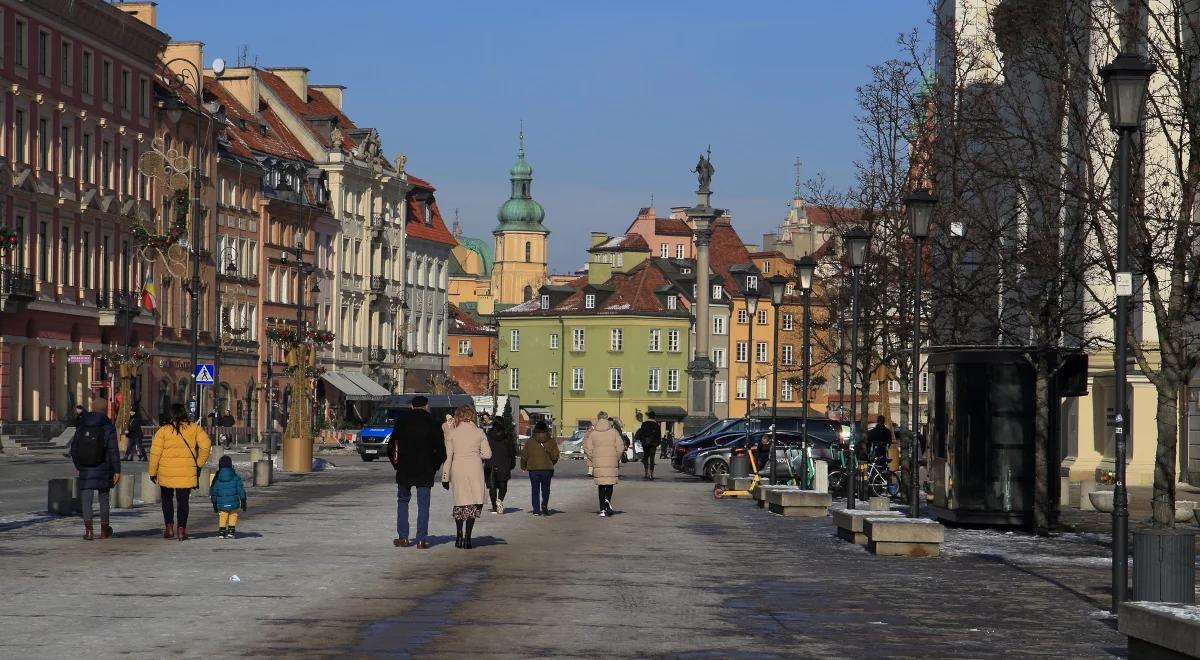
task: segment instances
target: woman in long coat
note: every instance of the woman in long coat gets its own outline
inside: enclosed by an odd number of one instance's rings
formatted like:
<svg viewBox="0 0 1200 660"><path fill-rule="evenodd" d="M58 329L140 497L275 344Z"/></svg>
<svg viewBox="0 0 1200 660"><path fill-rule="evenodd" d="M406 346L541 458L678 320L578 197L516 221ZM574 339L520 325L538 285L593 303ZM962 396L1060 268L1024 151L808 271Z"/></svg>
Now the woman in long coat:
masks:
<svg viewBox="0 0 1200 660"><path fill-rule="evenodd" d="M484 476L483 463L492 456L486 435L476 424L476 414L471 406L460 406L455 413L455 425L445 437L447 458L443 466L442 481L444 487L453 491L453 516L456 526L456 547L468 549L472 548L471 537L475 520L481 514L483 505L488 496Z"/></svg>
<svg viewBox="0 0 1200 660"><path fill-rule="evenodd" d="M623 435L615 428L604 411L597 413L597 420L585 437L583 445L585 454L591 466L593 478L598 487L598 494L600 505L600 517L612 516L611 501L614 487L618 482L620 460L625 447Z"/></svg>

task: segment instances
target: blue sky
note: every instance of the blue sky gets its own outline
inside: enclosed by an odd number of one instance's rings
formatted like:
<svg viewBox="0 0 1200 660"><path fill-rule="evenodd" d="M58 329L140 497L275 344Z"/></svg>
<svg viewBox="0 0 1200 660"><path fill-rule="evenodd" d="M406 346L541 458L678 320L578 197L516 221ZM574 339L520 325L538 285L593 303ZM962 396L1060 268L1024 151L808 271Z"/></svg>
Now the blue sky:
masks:
<svg viewBox="0 0 1200 660"><path fill-rule="evenodd" d="M345 109L358 125L379 128L387 155L406 152L410 171L434 183L448 224L457 208L466 233L490 239L497 207L509 196L508 170L514 162L519 122L524 119L528 160L534 167L533 195L546 207L552 270L562 273L583 264L589 231L621 232L652 196L659 213L693 202L696 157L711 143L715 168L713 205L731 209L740 234L751 243L782 221L793 190L795 157L803 160L805 178L822 172L835 185L848 186L859 150L854 130L855 88L866 80L868 66L894 55L897 34L917 27L927 32L927 0L760 0L752 2L658 0L589 2L570 0L399 2L388 0L249 2L242 0L159 0L159 26L175 39L205 41L207 62L218 56L233 64L244 46L253 65L309 67L311 82L346 85Z"/></svg>

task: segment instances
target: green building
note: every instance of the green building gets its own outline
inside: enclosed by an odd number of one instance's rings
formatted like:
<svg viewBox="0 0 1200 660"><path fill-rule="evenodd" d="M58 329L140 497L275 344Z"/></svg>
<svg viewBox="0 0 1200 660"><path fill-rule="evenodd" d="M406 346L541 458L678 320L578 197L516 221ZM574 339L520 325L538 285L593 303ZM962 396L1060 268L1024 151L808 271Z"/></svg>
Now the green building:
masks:
<svg viewBox="0 0 1200 660"><path fill-rule="evenodd" d="M649 259L649 247L639 235L597 240L590 251L589 274L566 285L543 285L534 299L499 313L499 363L505 366L500 391L519 396L523 408L542 407L551 411L562 434L587 426L601 409L620 419L627 431L636 429L636 413L654 411L665 429L680 433L687 406L690 316L685 306L684 293L667 278L657 259Z"/></svg>

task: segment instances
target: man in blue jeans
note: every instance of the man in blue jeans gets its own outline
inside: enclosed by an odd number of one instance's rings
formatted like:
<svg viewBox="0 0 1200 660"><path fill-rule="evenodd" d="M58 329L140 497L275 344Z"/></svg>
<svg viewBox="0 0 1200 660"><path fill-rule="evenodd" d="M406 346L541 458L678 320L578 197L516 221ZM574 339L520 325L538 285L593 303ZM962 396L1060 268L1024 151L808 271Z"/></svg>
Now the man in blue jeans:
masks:
<svg viewBox="0 0 1200 660"><path fill-rule="evenodd" d="M430 548L427 538L431 489L433 485L435 472L440 469L446 458L446 452L442 430L429 412L427 397L415 396L411 403L412 410L406 412L396 420L387 445L388 455L396 474L397 492L397 516L396 527L397 537L393 542L394 547L409 547L414 544L420 549ZM413 488L417 490L417 536L410 542L409 506Z"/></svg>

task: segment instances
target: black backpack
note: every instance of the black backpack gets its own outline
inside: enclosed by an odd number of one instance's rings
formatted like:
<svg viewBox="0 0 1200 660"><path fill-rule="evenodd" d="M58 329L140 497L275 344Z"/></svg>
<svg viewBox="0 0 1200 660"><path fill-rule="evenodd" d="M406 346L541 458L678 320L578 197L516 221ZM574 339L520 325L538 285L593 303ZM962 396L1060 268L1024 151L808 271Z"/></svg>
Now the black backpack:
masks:
<svg viewBox="0 0 1200 660"><path fill-rule="evenodd" d="M96 467L102 465L106 460L106 451L103 426L94 426L87 425L79 427L76 433L73 444L74 455L78 464L83 467Z"/></svg>

